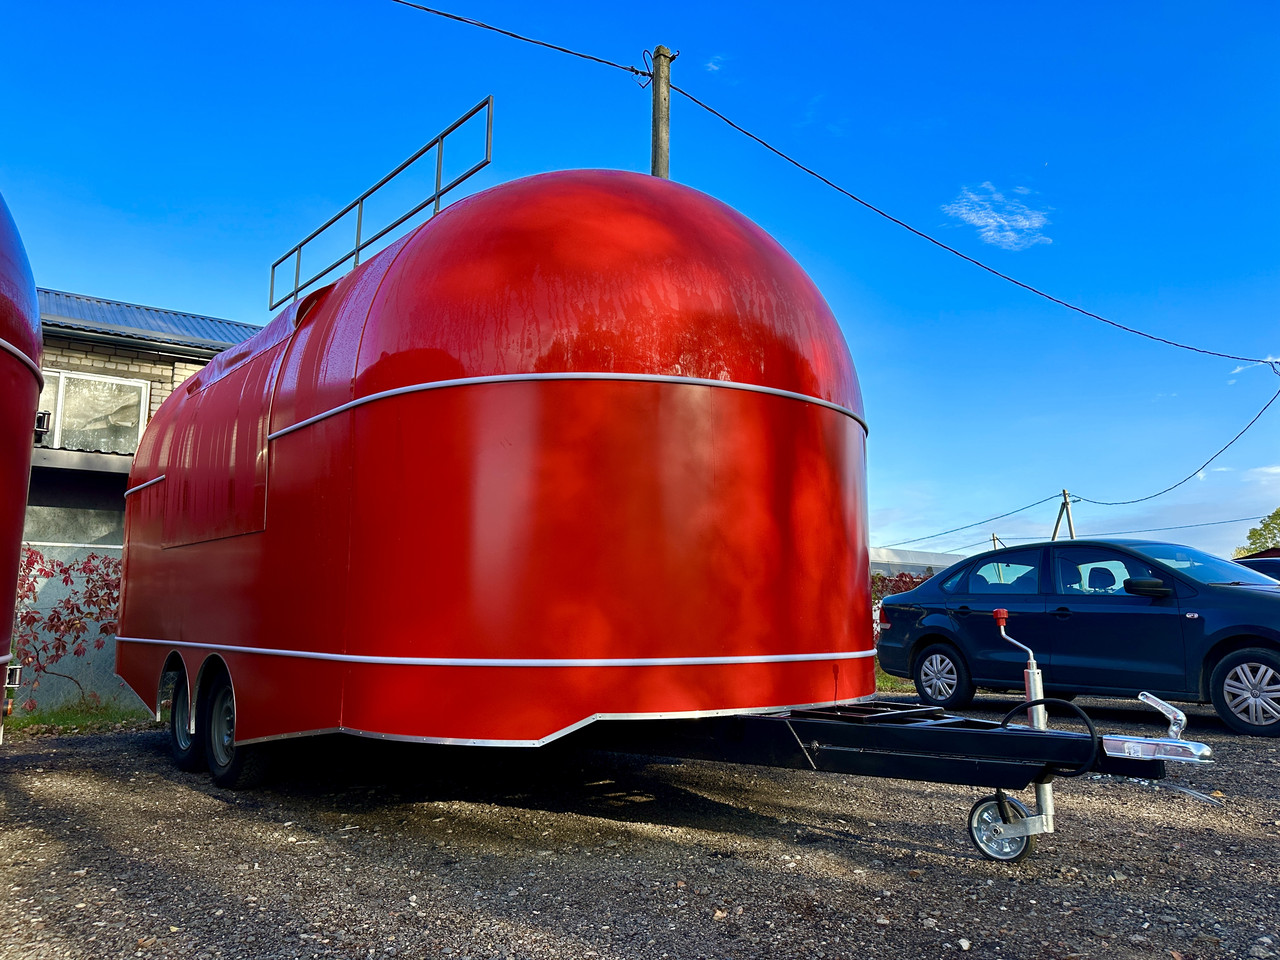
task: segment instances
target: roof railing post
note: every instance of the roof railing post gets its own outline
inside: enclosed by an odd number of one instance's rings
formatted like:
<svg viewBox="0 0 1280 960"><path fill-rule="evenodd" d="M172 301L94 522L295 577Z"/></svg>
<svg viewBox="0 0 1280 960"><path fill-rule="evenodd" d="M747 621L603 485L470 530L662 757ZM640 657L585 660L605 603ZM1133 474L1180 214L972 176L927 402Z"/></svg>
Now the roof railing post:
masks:
<svg viewBox="0 0 1280 960"><path fill-rule="evenodd" d="M443 166L443 152L445 139L442 135L437 145L437 156L434 197L435 198L433 216L439 213L440 209Z"/></svg>

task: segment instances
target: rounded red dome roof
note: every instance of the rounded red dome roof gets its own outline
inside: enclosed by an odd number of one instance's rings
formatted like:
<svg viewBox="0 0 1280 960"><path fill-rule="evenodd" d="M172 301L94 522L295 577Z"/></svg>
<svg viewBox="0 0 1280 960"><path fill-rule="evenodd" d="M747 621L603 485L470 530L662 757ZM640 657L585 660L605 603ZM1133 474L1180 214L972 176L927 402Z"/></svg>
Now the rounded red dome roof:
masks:
<svg viewBox="0 0 1280 960"><path fill-rule="evenodd" d="M858 382L844 338L825 300L795 260L757 225L716 199L668 180L622 171L568 171L530 177L492 188L453 205L402 242L373 297L361 342L355 394L361 396L425 381L500 375L591 372L689 377L738 382L806 394L863 414Z"/></svg>
<svg viewBox="0 0 1280 960"><path fill-rule="evenodd" d="M24 247L3 197L0 197L0 339L38 371L42 346L38 304L34 282Z"/></svg>

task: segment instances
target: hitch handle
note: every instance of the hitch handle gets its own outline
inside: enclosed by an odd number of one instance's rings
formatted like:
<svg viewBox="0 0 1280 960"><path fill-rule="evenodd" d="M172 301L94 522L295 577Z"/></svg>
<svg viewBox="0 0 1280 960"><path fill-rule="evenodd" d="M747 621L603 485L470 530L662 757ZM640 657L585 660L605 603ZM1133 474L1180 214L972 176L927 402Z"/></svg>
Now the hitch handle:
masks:
<svg viewBox="0 0 1280 960"><path fill-rule="evenodd" d="M1009 617L1008 610L1004 608L997 608L992 611L992 614L998 625L1002 628L1007 625L1008 615Z"/></svg>

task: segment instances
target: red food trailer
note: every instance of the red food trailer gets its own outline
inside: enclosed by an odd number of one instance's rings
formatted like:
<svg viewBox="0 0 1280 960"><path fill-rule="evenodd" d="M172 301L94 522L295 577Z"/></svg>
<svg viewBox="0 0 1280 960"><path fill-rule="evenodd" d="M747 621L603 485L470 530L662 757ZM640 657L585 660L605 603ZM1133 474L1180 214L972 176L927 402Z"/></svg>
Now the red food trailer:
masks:
<svg viewBox="0 0 1280 960"><path fill-rule="evenodd" d="M874 694L865 527L865 428L857 380L845 341L825 301L795 261L757 226L715 199L670 181L613 170L540 175L497 187L457 203L345 277L283 311L260 334L218 357L166 400L144 434L128 488L118 673L154 709L162 673L182 674L176 698L193 764L201 760L200 724L213 727L208 759L221 778L234 780L250 743L329 730L433 742L536 746L600 718L689 717L856 701Z"/></svg>
<svg viewBox="0 0 1280 960"><path fill-rule="evenodd" d="M37 295L26 253L8 207L0 196L0 588L0 611L8 611L3 620L6 631L12 623L37 406L43 379L41 369L42 342ZM16 685L18 668L9 666L12 656L6 643L0 654L0 664L6 688ZM5 698L2 711L7 713L12 704ZM0 737L3 733L3 715L0 715Z"/></svg>

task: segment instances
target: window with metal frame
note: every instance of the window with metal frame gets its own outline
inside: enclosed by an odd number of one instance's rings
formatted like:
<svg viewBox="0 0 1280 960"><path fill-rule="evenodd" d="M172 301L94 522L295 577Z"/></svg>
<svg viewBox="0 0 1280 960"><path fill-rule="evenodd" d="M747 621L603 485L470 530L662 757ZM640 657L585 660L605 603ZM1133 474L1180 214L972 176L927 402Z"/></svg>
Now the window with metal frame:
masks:
<svg viewBox="0 0 1280 960"><path fill-rule="evenodd" d="M146 381L59 370L44 369L45 382L40 398L39 410L51 413L49 429L35 444L40 447L133 455L137 448L149 409L150 384Z"/></svg>

